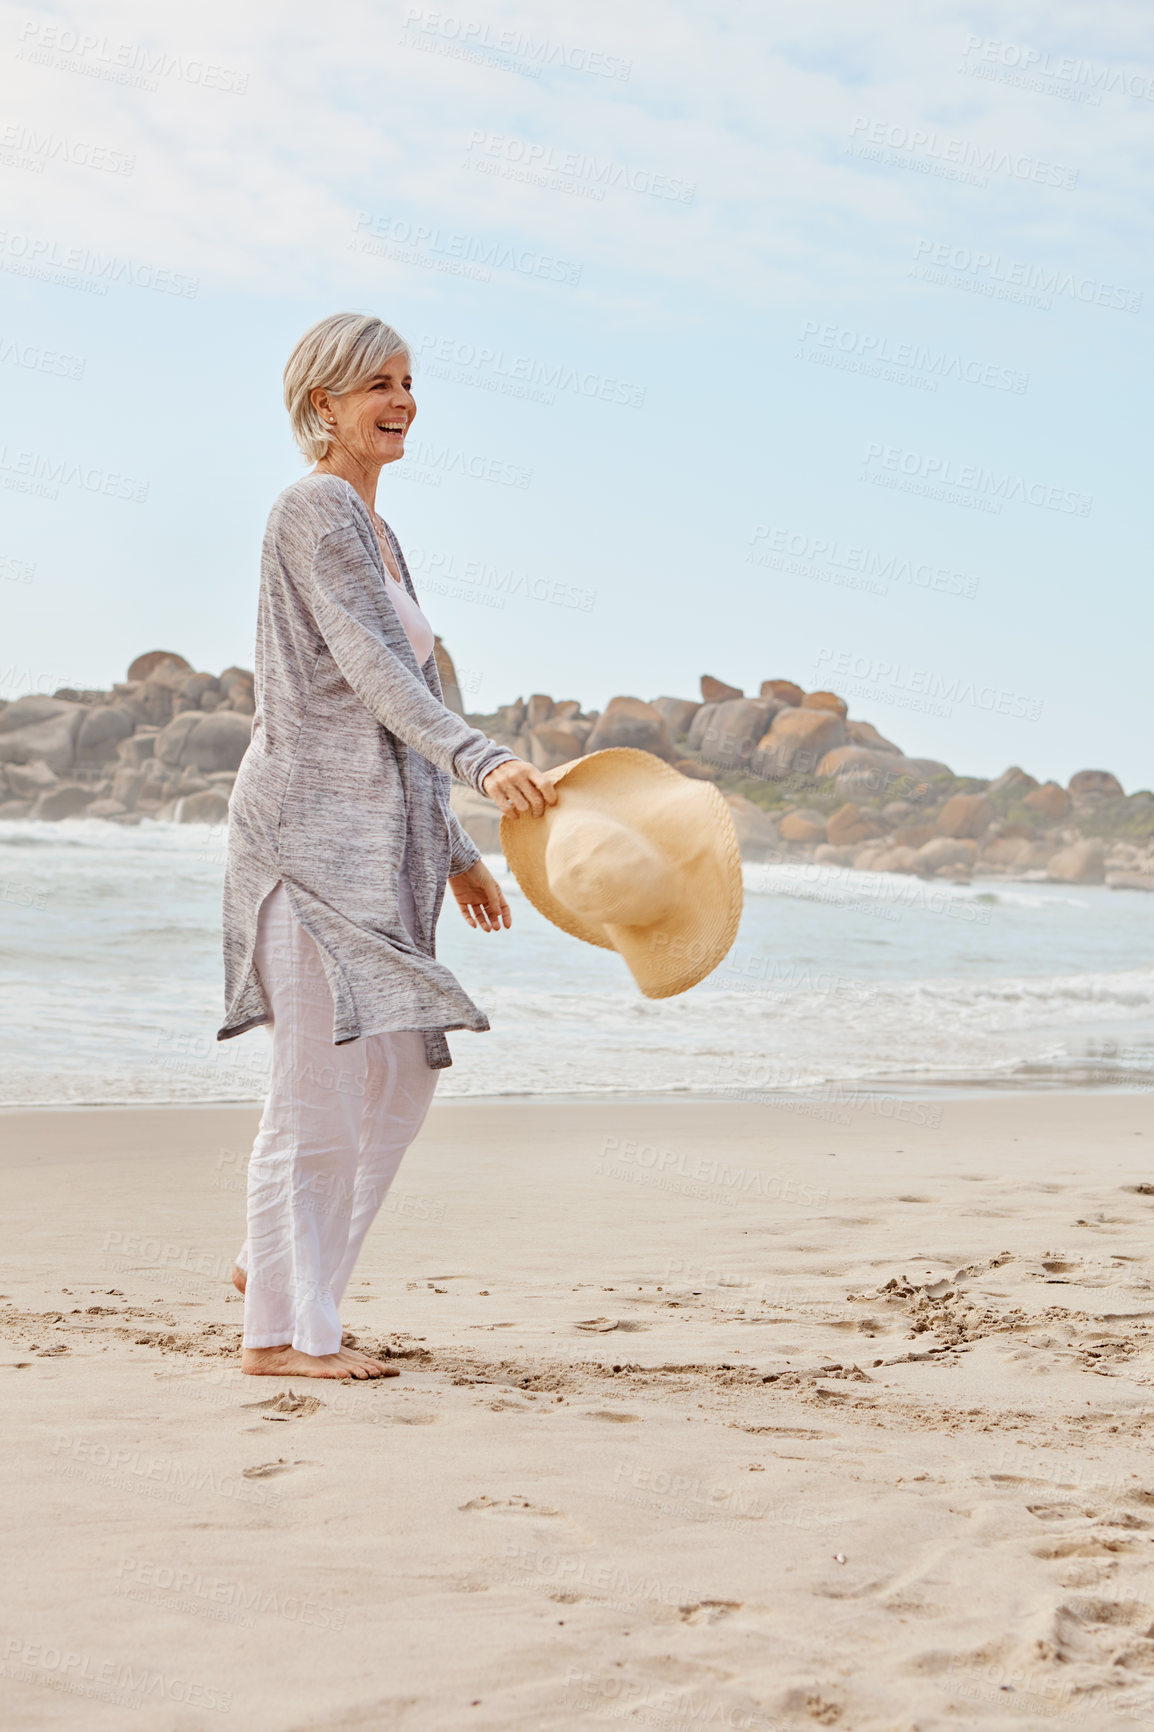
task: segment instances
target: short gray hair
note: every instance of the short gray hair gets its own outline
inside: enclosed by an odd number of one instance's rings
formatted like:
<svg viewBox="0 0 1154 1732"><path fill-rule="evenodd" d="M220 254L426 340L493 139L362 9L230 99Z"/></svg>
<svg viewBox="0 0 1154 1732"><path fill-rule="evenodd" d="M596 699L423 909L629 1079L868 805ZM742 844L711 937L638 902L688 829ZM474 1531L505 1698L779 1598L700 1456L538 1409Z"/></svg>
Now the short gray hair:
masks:
<svg viewBox="0 0 1154 1732"><path fill-rule="evenodd" d="M354 389L383 368L385 363L399 354L411 357L409 346L392 327L373 314L337 313L318 322L299 339L290 356L284 371L284 395L294 439L307 460L315 462L324 457L332 438L311 400L311 391L322 387L337 396Z"/></svg>

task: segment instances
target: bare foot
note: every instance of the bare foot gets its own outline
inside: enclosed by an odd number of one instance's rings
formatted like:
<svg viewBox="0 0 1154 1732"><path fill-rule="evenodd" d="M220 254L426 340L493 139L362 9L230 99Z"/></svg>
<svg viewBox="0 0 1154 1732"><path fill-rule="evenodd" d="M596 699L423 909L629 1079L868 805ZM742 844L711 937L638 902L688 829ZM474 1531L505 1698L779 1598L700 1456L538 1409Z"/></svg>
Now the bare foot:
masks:
<svg viewBox="0 0 1154 1732"><path fill-rule="evenodd" d="M235 1288L243 1295L246 1289L247 1273L238 1266L234 1265L231 1278Z"/></svg>
<svg viewBox="0 0 1154 1732"><path fill-rule="evenodd" d="M379 1377L392 1377L401 1375L399 1369L351 1347L342 1346L335 1357L340 1361L354 1366L358 1365L369 1368L369 1375Z"/></svg>
<svg viewBox="0 0 1154 1732"><path fill-rule="evenodd" d="M374 1369L377 1363L362 1355L348 1353L346 1349L334 1355L312 1356L295 1349L290 1345L263 1348L243 1348L241 1367L244 1374L287 1377L302 1376L322 1378L363 1380L387 1374L386 1368Z"/></svg>

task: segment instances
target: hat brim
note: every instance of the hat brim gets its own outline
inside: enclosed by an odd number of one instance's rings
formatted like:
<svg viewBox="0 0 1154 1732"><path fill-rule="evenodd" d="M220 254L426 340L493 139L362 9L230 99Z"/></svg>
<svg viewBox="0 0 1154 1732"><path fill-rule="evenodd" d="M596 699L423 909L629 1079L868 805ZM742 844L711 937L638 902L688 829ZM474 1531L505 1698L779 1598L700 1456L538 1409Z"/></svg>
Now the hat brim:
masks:
<svg viewBox="0 0 1154 1732"><path fill-rule="evenodd" d="M714 783L685 777L654 755L634 748L609 748L574 760L547 773L558 790L558 800L540 819L524 814L501 818L500 839L505 857L527 899L553 924L582 941L621 953L643 995L653 999L678 995L700 982L720 964L734 942L742 912L743 890L740 848L728 806ZM671 860L678 888L673 907L646 926L616 926L585 919L562 902L551 890L544 855L557 814L576 805L635 827Z"/></svg>

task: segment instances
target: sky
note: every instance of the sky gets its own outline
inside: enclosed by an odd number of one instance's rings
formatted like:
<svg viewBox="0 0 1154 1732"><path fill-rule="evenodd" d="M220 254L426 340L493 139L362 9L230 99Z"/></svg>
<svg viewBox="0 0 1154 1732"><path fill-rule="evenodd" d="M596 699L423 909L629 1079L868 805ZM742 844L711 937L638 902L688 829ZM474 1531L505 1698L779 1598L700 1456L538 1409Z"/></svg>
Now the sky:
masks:
<svg viewBox="0 0 1154 1732"><path fill-rule="evenodd" d="M770 677L834 691L907 752L987 777L1016 762L1041 779L1107 767L1131 790L1154 783L1148 707L1150 241L1154 42L1140 4L954 5L935 0L507 5L213 0L183 8L90 3L0 7L0 696L111 684L142 651L166 647L213 671L252 660L261 535L271 501L306 470L288 432L280 376L295 339L327 312L376 311L412 344L418 416L403 460L382 472L377 505L399 536L426 612L456 660L467 708L484 712L534 690L601 708L613 694L697 696L705 672L753 694Z"/></svg>

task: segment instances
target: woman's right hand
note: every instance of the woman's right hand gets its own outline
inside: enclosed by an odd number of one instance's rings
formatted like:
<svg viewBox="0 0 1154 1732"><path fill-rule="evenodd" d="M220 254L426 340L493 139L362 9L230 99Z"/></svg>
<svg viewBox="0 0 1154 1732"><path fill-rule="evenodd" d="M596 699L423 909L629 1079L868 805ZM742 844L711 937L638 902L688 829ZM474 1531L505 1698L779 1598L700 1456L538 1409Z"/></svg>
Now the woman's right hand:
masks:
<svg viewBox="0 0 1154 1732"><path fill-rule="evenodd" d="M482 785L483 793L496 803L504 816L516 817L525 812L540 818L546 806L555 804L557 799L556 790L548 776L526 761L514 758L499 765L486 776Z"/></svg>

